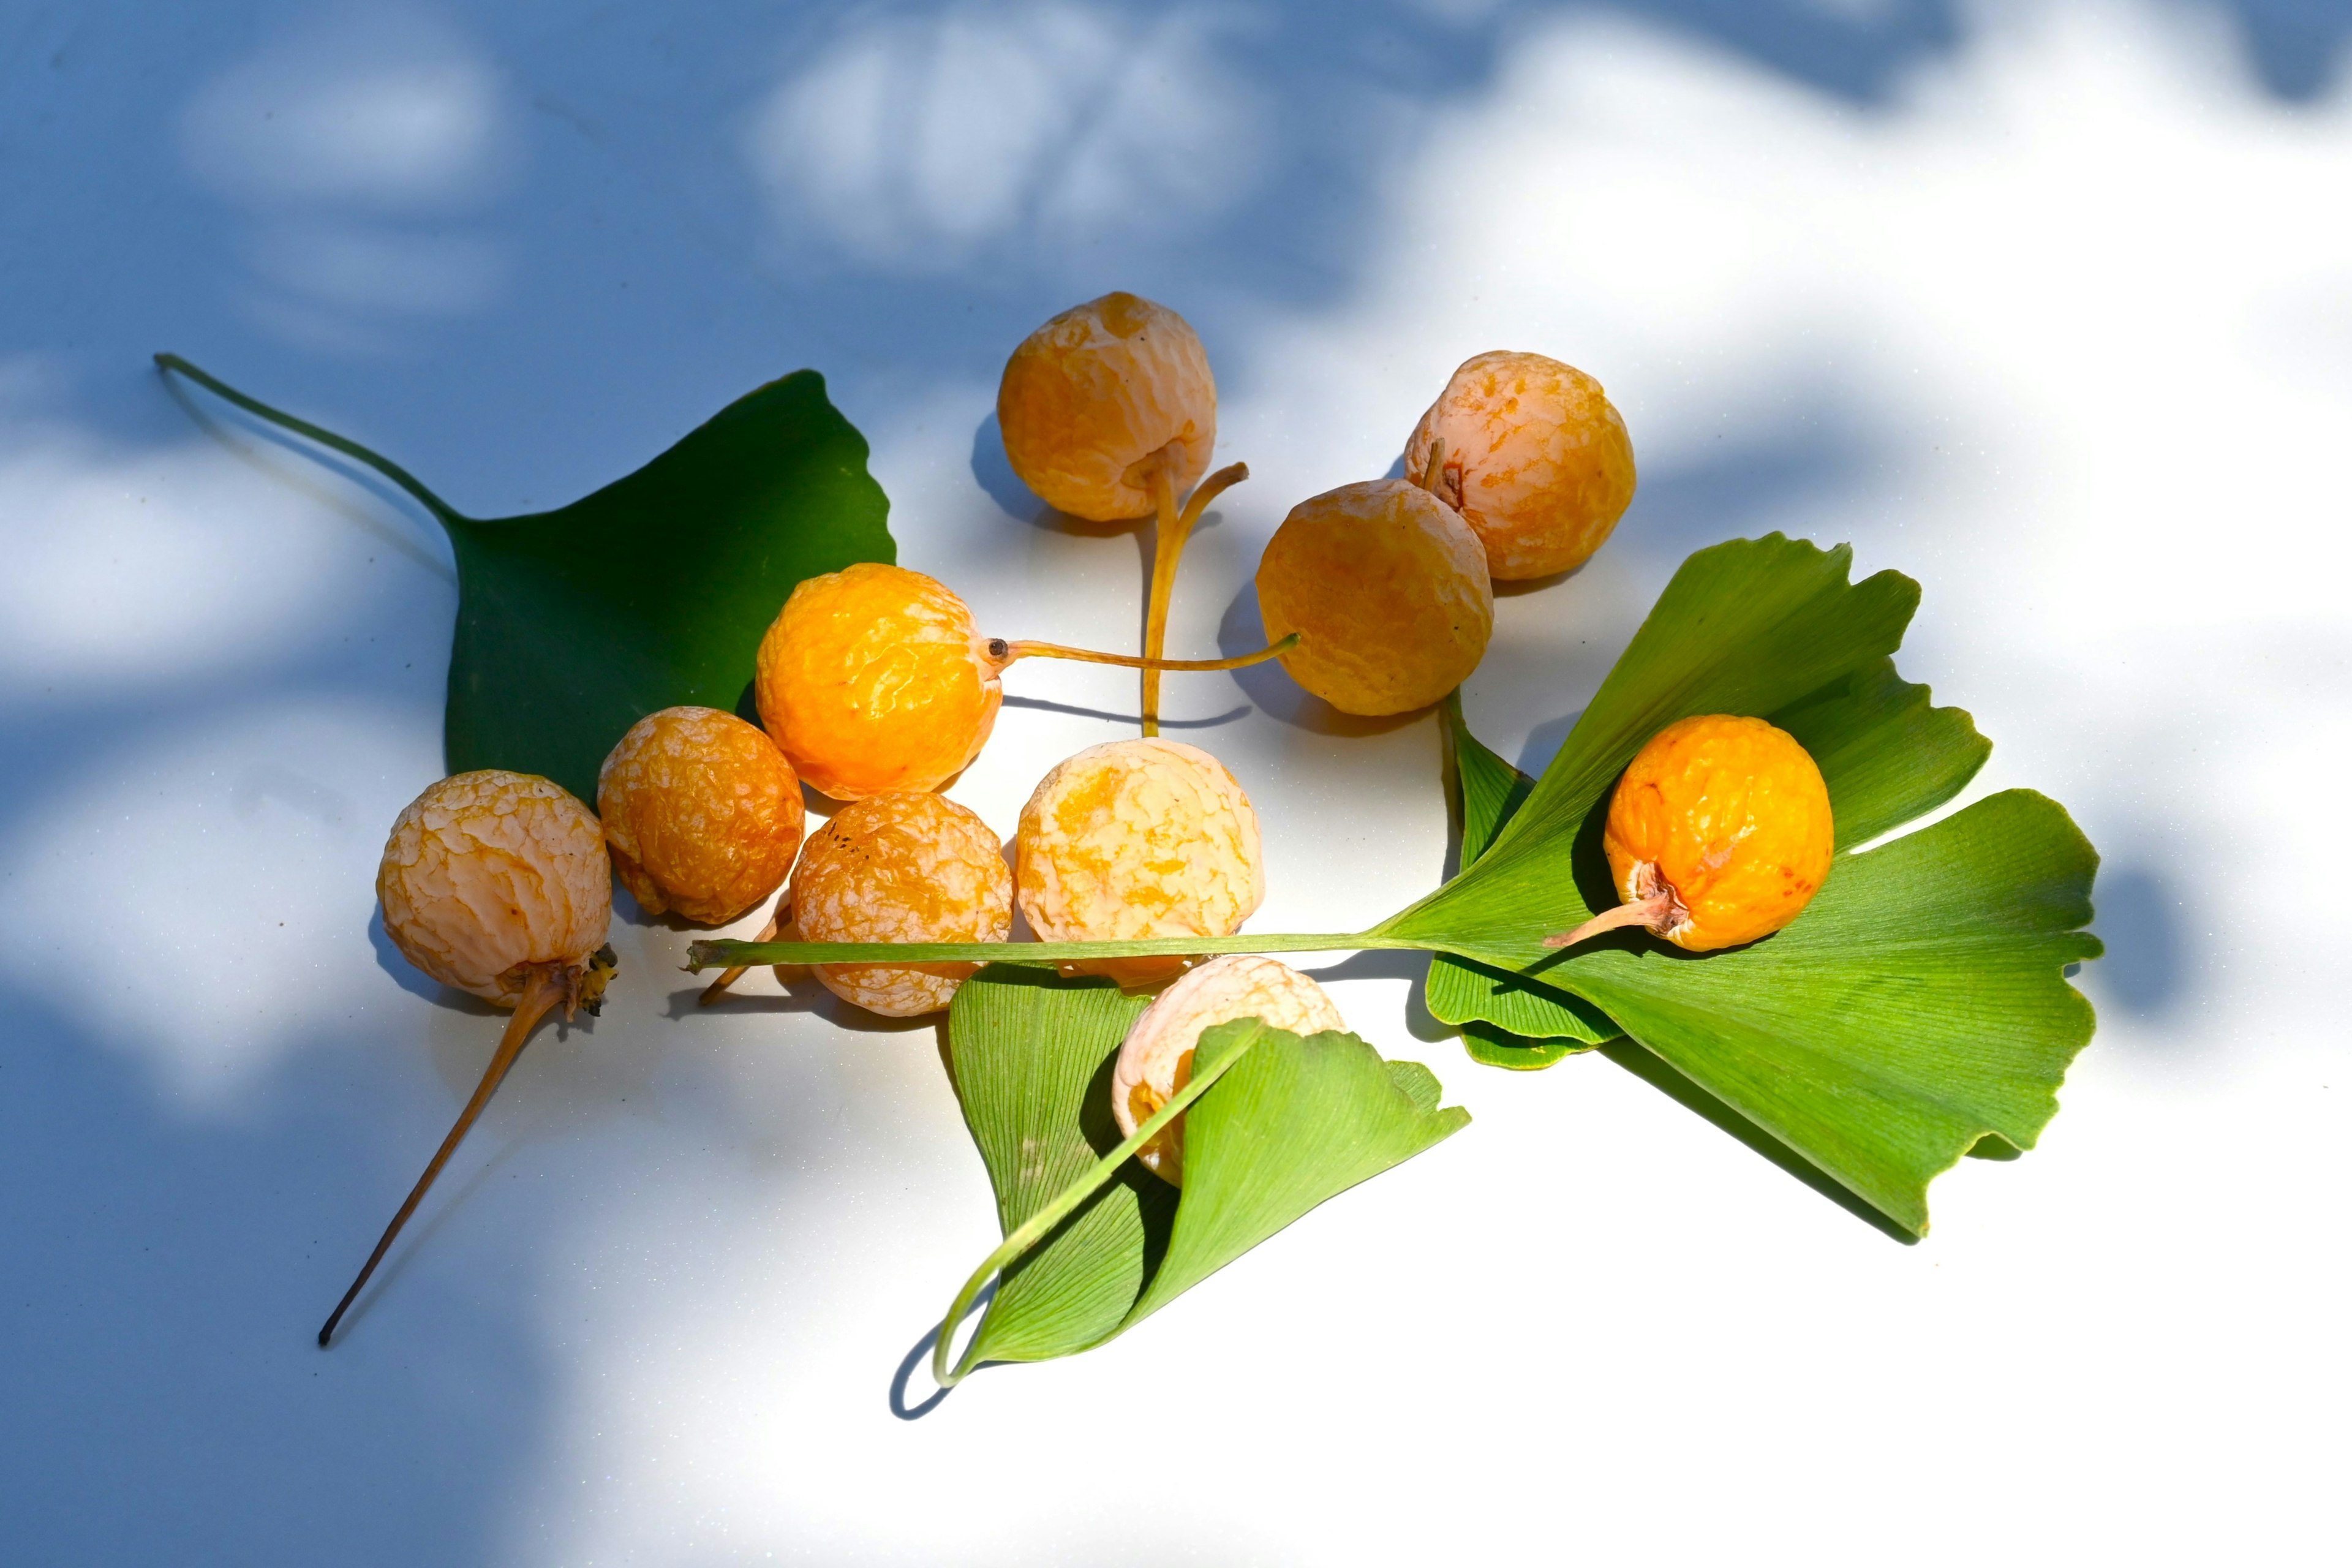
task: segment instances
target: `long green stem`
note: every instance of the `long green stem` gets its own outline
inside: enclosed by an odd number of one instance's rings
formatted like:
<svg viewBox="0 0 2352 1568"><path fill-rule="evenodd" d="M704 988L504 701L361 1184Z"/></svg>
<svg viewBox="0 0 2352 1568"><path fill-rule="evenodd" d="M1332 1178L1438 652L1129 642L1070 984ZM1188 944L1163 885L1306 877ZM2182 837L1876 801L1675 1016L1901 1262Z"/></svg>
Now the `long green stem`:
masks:
<svg viewBox="0 0 2352 1568"><path fill-rule="evenodd" d="M845 942L699 941L688 945L688 970L741 965L898 963L1002 963L1046 965L1108 958L1366 950L1433 950L1431 942L1356 931L1352 933L1244 933L1223 937L1180 936L1111 942Z"/></svg>
<svg viewBox="0 0 2352 1568"><path fill-rule="evenodd" d="M231 387L176 354L161 352L152 357L162 370L181 374L251 414L347 456L369 467L408 493L446 525L468 521L402 467L365 447L263 403Z"/></svg>
<svg viewBox="0 0 2352 1568"><path fill-rule="evenodd" d="M1137 1128L1136 1131L1006 1237L968 1279L942 1320L935 1343L932 1368L934 1379L941 1388L952 1387L972 1370L971 1360L977 1348L977 1339L968 1347L962 1364L950 1366L953 1331L987 1280L1032 1248L1116 1173L1119 1167L1185 1110L1265 1036L1262 1023L1256 1030L1206 1066L1196 1065L1196 1076Z"/></svg>

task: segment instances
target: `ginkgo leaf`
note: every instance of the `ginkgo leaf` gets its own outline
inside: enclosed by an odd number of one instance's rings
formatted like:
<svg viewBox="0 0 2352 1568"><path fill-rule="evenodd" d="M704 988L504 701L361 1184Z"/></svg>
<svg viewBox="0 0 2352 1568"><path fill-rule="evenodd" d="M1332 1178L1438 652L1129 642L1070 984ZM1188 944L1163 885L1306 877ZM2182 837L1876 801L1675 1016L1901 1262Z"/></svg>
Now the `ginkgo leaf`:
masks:
<svg viewBox="0 0 2352 1568"><path fill-rule="evenodd" d="M1821 769L1832 801L1837 848L1851 848L1930 810L1954 796L1979 769L1991 749L1965 711L1931 706L1928 688L1902 681L1891 659L1879 659L1765 717L1802 742ZM1545 1067L1621 1032L1592 1003L1524 974L1441 955L1433 957L1427 986L1428 1008L1438 1020L1461 1026L1471 1056L1490 1065L1524 1068ZM1445 702L1463 828L1463 865L1474 863L1535 787L1528 778L1470 734L1457 692Z"/></svg>
<svg viewBox="0 0 2352 1568"><path fill-rule="evenodd" d="M683 703L735 710L751 679L760 638L798 582L860 561L894 562L886 497L866 470L867 443L830 403L816 372L798 371L740 398L641 468L570 505L549 512L488 520L465 517L397 465L367 448L240 394L173 354L157 361L259 416L369 465L425 505L449 535L457 563L460 595L445 718L445 759L451 773L494 767L547 776L592 803L603 758L634 721L650 711Z"/></svg>
<svg viewBox="0 0 2352 1568"><path fill-rule="evenodd" d="M968 1123L991 1176L1007 1243L974 1274L950 1316L950 1327L990 1275L1003 1271L999 1292L952 1372L943 1330L937 1364L945 1382L984 1362L1040 1360L1088 1349L1125 1331L1329 1198L1418 1153L1468 1122L1465 1110L1441 1108L1438 1082L1420 1063L1387 1061L1356 1036L1336 1032L1301 1037L1244 1019L1205 1030L1195 1048L1192 1081L1160 1115L1122 1143L1109 1115L1108 1073L1127 1028L1142 1005L1108 981L996 963L964 984L950 1011L950 1062ZM1184 1116L1184 1186L1171 1187L1129 1156L1159 1125Z"/></svg>
<svg viewBox="0 0 2352 1568"><path fill-rule="evenodd" d="M1849 584L1847 554L1775 536L1702 550L1683 566L1538 783L1485 853L1444 888L1367 934L1418 941L1591 1003L1637 1042L1913 1235L1927 1230L1927 1183L1990 1136L2029 1150L2055 1110L2058 1083L2094 1028L2092 1010L2063 973L2101 948L2086 931L2096 855L2058 805L2029 791L2007 791L1874 850L1840 853L1820 894L1790 927L1744 948L1692 955L1642 933L1618 933L1554 952L1540 941L1617 902L1597 845L1609 789L1633 752L1664 725L1697 712L1775 715L1843 780L1838 842L1866 840L1949 798L1980 765L1987 748L1963 713L1933 708L1886 663L1916 604L1916 585L1890 573Z"/></svg>

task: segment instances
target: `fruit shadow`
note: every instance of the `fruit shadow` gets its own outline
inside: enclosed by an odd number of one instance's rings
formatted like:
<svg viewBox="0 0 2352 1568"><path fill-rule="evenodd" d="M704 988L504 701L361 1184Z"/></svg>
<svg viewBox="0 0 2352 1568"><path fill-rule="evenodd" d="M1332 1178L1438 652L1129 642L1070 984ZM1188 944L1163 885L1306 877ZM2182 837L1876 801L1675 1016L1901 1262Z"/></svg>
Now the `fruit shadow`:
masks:
<svg viewBox="0 0 2352 1568"><path fill-rule="evenodd" d="M1044 501L1012 469L1004 450L998 416L992 410L975 429L970 464L973 479L1004 514L1044 531L1069 533L1087 537L1108 537L1123 533L1135 533L1143 543L1143 564L1148 576L1152 554L1145 518L1098 522L1065 513Z"/></svg>
<svg viewBox="0 0 2352 1568"><path fill-rule="evenodd" d="M1394 715L1364 717L1344 713L1297 684L1277 658L1231 672L1235 682L1257 708L1281 721L1314 733L1341 736L1370 736L1388 732L1424 720L1433 708L1426 707ZM1222 657L1237 657L1262 649L1268 643L1253 584L1244 584L1227 607L1220 622L1219 647Z"/></svg>

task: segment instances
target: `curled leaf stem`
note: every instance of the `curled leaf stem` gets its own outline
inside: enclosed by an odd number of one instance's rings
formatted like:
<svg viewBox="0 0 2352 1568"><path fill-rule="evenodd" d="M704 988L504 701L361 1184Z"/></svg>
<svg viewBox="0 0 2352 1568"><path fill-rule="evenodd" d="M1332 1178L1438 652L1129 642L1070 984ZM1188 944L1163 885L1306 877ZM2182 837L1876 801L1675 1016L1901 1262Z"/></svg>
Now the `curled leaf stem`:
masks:
<svg viewBox="0 0 2352 1568"><path fill-rule="evenodd" d="M363 446L264 403L225 384L173 353L157 353L152 358L161 370L185 377L250 414L342 454L373 469L413 497L445 525L469 521L399 465Z"/></svg>
<svg viewBox="0 0 2352 1568"><path fill-rule="evenodd" d="M978 1337L969 1344L962 1361L950 1364L953 1332L986 1282L1036 1245L1116 1173L1119 1167L1185 1110L1265 1037L1263 1023L1211 1063L1200 1067L1196 1075L1129 1136L1008 1235L965 1282L942 1321L933 1347L932 1373L940 1387L951 1388L971 1371Z"/></svg>

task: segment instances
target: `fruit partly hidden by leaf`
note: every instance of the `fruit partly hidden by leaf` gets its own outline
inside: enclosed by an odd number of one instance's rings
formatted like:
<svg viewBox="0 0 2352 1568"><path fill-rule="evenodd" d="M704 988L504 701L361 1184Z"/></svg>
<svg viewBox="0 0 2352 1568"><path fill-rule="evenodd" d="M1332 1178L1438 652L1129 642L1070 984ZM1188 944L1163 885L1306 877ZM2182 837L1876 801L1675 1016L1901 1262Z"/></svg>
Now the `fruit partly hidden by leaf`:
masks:
<svg viewBox="0 0 2352 1568"><path fill-rule="evenodd" d="M457 559L460 594L445 721L446 765L454 773L495 766L550 777L583 799L594 799L600 765L610 749L642 715L680 704L735 710L751 679L761 637L800 581L858 563L895 560L885 495L866 469L867 442L828 401L820 374L798 371L738 399L638 470L556 510L488 521L461 514L400 467L362 447L245 396L172 354L157 361L260 416L363 462L417 499L446 529Z"/></svg>
<svg viewBox="0 0 2352 1568"><path fill-rule="evenodd" d="M1773 535L1702 550L1684 564L1543 776L1515 806L1465 730L1455 733L1467 812L1473 779L1508 817L1447 886L1367 934L1411 938L1454 956L1433 961L1429 1005L1440 1019L1529 1038L1591 1042L1617 1030L1798 1155L1906 1234L1926 1233L1927 1182L1979 1145L2029 1150L2052 1115L2064 1071L2095 1028L2091 1005L2065 981L2065 968L2102 951L2086 926L2097 856L2060 805L2032 791L2009 790L1864 853L1855 849L1951 799L1979 770L1990 747L1959 710L1931 707L1926 689L1901 681L1890 660L1916 603L1917 584L1890 571L1850 584L1849 554ZM1683 717L1713 711L1764 716L1796 738L1818 763L1833 805L1837 851L1823 889L1794 922L1761 942L1706 955L1685 954L1641 933L1616 933L1564 952L1546 953L1539 933L1575 926L1615 900L1599 844L1610 786L1649 737Z"/></svg>
<svg viewBox="0 0 2352 1568"><path fill-rule="evenodd" d="M994 963L966 984L950 1009L949 1059L968 1123L988 1167L1007 1242L974 1276L950 1312L950 1330L989 1277L1002 1269L1002 1284L955 1369L948 1368L950 1335L943 1331L935 1367L948 1382L983 1362L1045 1360L1091 1348L1120 1333L1326 1200L1428 1148L1468 1122L1461 1108L1440 1109L1438 1081L1420 1064L1387 1061L1355 1035L1333 1032L1300 1037L1248 1019L1215 1026L1199 1037L1190 1082L1126 1141L1113 1122L1108 1088L1123 1037L1148 1003L1101 977L1060 977L1041 969ZM1182 1189L1149 1173L1130 1154L1180 1114L1185 1118Z"/></svg>

